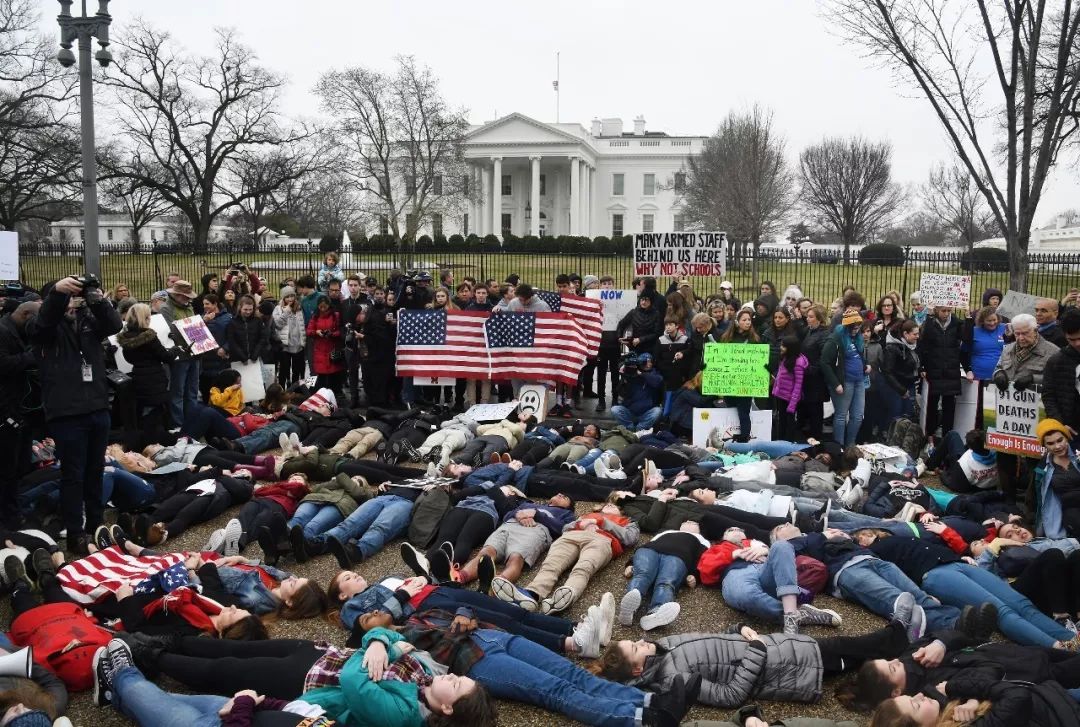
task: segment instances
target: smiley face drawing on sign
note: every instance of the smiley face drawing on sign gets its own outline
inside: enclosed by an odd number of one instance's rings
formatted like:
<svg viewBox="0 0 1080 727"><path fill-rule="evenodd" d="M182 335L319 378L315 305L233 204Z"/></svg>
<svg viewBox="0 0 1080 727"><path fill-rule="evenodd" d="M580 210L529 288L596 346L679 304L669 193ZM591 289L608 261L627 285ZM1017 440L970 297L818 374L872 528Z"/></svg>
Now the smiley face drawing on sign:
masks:
<svg viewBox="0 0 1080 727"><path fill-rule="evenodd" d="M528 386L523 386L519 393L519 408L521 412L527 415L533 414L538 416L538 418L542 418L545 411L546 388L539 386L530 385Z"/></svg>

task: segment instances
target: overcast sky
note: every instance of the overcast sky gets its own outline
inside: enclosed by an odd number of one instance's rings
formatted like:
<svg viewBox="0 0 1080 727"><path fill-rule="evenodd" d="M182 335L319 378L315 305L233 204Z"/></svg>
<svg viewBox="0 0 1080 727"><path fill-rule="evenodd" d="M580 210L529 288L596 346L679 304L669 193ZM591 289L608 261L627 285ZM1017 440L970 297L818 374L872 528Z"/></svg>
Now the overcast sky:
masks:
<svg viewBox="0 0 1080 727"><path fill-rule="evenodd" d="M890 74L862 58L859 51L831 34L815 0L672 0L661 2L602 0L549 0L545 2L412 0L385 2L334 0L112 0L113 30L120 31L135 14L172 33L195 52L211 50L213 26L235 26L268 66L287 74L291 81L284 108L292 114L317 115L318 107L311 90L323 70L352 64L389 69L396 54L411 54L436 71L448 102L466 109L474 124L516 111L543 121L555 121L555 56L561 51L561 121L588 124L593 117L622 117L628 131L635 116L644 114L649 129L685 134L709 134L727 112L758 102L774 110L778 128L787 136L790 156L826 135L860 134L894 143L894 177L901 183L922 183L932 163L951 158L944 136L928 102L893 84ZM1039 227L1065 207L1080 207L1080 171L1073 155L1060 165L1046 190L1037 219ZM45 27L52 32L57 2L42 0Z"/></svg>

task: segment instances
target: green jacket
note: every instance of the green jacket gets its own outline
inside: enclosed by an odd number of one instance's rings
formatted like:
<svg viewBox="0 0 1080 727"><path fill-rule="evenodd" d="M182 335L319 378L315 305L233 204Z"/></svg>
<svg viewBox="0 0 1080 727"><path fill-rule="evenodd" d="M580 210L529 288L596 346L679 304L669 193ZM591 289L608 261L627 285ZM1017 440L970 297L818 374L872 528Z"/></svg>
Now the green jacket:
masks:
<svg viewBox="0 0 1080 727"><path fill-rule="evenodd" d="M614 429L607 432L603 435L598 447L603 451L610 450L620 453L625 447L638 441L637 435L622 426L619 426Z"/></svg>
<svg viewBox="0 0 1080 727"><path fill-rule="evenodd" d="M373 496L372 490L356 483L350 476L340 473L328 481L311 486L311 492L301 501L335 505L345 519L361 504Z"/></svg>
<svg viewBox="0 0 1080 727"><path fill-rule="evenodd" d="M836 387L844 384L844 365L846 342L842 342L842 338L850 335L839 325L826 339L822 347L820 362L820 368L828 385L830 396L834 393Z"/></svg>
<svg viewBox="0 0 1080 727"><path fill-rule="evenodd" d="M696 501L684 499L677 499L666 503L652 497L643 495L619 500L618 504L623 513L638 524L642 532L653 533L671 529L678 529L685 520L699 522L708 510Z"/></svg>
<svg viewBox="0 0 1080 727"><path fill-rule="evenodd" d="M319 688L303 694L301 699L324 708L330 717L346 727L367 727L374 724L383 727L423 727L425 721L419 704L419 687L415 684L386 680L371 682L363 663L367 645L374 639L385 644L391 653L393 644L403 639L399 634L382 628L375 628L366 634L363 641L364 648L358 651L349 658L341 672L339 686Z"/></svg>

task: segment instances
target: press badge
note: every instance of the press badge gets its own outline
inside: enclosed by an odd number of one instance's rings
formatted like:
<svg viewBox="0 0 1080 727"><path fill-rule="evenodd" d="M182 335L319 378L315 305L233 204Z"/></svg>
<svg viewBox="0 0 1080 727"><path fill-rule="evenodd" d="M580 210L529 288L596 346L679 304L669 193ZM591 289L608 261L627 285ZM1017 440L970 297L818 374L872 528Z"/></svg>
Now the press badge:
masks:
<svg viewBox="0 0 1080 727"><path fill-rule="evenodd" d="M93 382L93 370L92 365L88 363L84 360L81 365L82 379L83 382Z"/></svg>

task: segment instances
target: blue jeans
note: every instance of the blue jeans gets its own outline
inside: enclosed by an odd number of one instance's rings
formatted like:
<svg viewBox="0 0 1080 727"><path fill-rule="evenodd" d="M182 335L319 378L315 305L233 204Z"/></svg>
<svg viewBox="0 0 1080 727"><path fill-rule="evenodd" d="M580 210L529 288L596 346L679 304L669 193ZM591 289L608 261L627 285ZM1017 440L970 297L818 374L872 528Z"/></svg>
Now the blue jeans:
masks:
<svg viewBox="0 0 1080 727"><path fill-rule="evenodd" d="M797 580L794 548L786 541L777 541L771 545L768 557L764 563L746 565L727 572L722 583L722 595L725 602L734 609L743 611L751 615L775 622L782 621L784 612L780 598L786 595L797 595L800 591Z"/></svg>
<svg viewBox="0 0 1080 727"><path fill-rule="evenodd" d="M1012 640L1020 644L1050 647L1056 641L1068 641L1075 635L1038 610L1032 602L993 573L965 563L951 563L931 569L923 579L924 589L944 602L960 607L988 602L994 603L998 611L998 624L1002 632Z"/></svg>
<svg viewBox="0 0 1080 727"><path fill-rule="evenodd" d="M865 388L863 378L857 381L844 381L843 386L844 394L836 394L834 389L831 394L834 411L833 429L835 441L846 446L854 445L864 417L865 397Z"/></svg>
<svg viewBox="0 0 1080 727"><path fill-rule="evenodd" d="M901 416L915 420L915 403L916 395L914 382L909 388L908 397L905 398L882 380L881 384L882 388L881 395L887 409L887 419L890 424Z"/></svg>
<svg viewBox="0 0 1080 727"><path fill-rule="evenodd" d="M954 629L961 610L951 605L938 605L894 564L875 558L871 558L849 566L840 573L837 582L841 594L845 599L861 604L869 610L886 618L890 618L896 597L902 592L911 592L925 611L928 631Z"/></svg>
<svg viewBox="0 0 1080 727"><path fill-rule="evenodd" d="M583 457L577 460L575 464L579 465L588 471L596 461L603 454L617 454L616 450L602 450L598 448L593 448Z"/></svg>
<svg viewBox="0 0 1080 727"><path fill-rule="evenodd" d="M650 429L660 416L662 411L660 407L653 407L640 414L634 414L627 407L620 405L613 405L610 409L611 414L619 424L632 431L638 431L644 429Z"/></svg>
<svg viewBox="0 0 1080 727"><path fill-rule="evenodd" d="M47 422L48 432L55 442L55 453L60 462L61 503L61 517L69 539L84 531L84 505L86 531L93 532L104 520L103 490L104 452L107 445L111 421L109 410L101 410L96 412L53 419ZM10 462L4 462L2 466L10 466Z"/></svg>
<svg viewBox="0 0 1080 727"><path fill-rule="evenodd" d="M200 362L196 359L174 361L169 366L170 413L175 427L181 426L185 419L185 411L190 409L199 402L199 384Z"/></svg>
<svg viewBox="0 0 1080 727"><path fill-rule="evenodd" d="M158 727L216 727L222 724L218 712L228 701L226 697L209 695L188 695L168 693L149 681L135 667L127 667L116 673L113 678L114 689L112 703L114 707L140 725L154 725Z"/></svg>
<svg viewBox="0 0 1080 727"><path fill-rule="evenodd" d="M780 440L771 441L752 439L748 442L726 442L725 449L729 452L739 454L758 452L763 452L773 459L789 455L809 448L810 444L801 444Z"/></svg>
<svg viewBox="0 0 1080 727"><path fill-rule="evenodd" d="M659 553L652 549L640 547L635 552L633 558L633 575L627 586L627 591L636 590L644 596L652 589L652 596L649 606L649 613L664 604L675 600L677 592L687 577L687 568L680 557Z"/></svg>
<svg viewBox="0 0 1080 727"><path fill-rule="evenodd" d="M251 454L256 454L277 447L279 434L284 433L288 434L294 432L299 434L300 428L291 421L280 420L271 423L247 435L234 440L234 444L240 447L241 451Z"/></svg>
<svg viewBox="0 0 1080 727"><path fill-rule="evenodd" d="M134 510L153 501L156 497L156 491L153 485L136 475L114 466L112 470L103 472L103 503L111 500L120 511L129 511Z"/></svg>
<svg viewBox="0 0 1080 727"><path fill-rule="evenodd" d="M371 499L361 505L340 524L323 534L315 536L311 540L317 543L325 543L331 537L343 542L353 539L357 539L357 546L366 559L380 550L386 543L404 533L410 523L413 501L394 495L383 495Z"/></svg>
<svg viewBox="0 0 1080 727"><path fill-rule="evenodd" d="M293 516L287 523L289 528L298 525L302 526L305 538L310 539L340 524L344 519L340 511L335 505L317 502L302 502L298 507Z"/></svg>
<svg viewBox="0 0 1080 727"><path fill-rule="evenodd" d="M220 437L232 440L239 438L241 434L237 428L219 410L206 406L200 402L196 402L188 407L181 429L181 433L195 439L201 439L207 436Z"/></svg>
<svg viewBox="0 0 1080 727"><path fill-rule="evenodd" d="M603 727L635 727L646 700L646 692L595 676L564 658L522 637L487 629L479 629L472 634L472 641L484 651L484 655L469 671L468 675L486 687L494 697L523 702L557 712L585 724Z"/></svg>
<svg viewBox="0 0 1080 727"><path fill-rule="evenodd" d="M536 612L526 611L514 604L504 602L472 590L440 587L433 590L420 605L420 610L439 609L453 613L463 606L470 608L477 619L509 633L521 636L553 652L561 654L565 652L565 637L572 635L574 628L572 623L564 619Z"/></svg>

